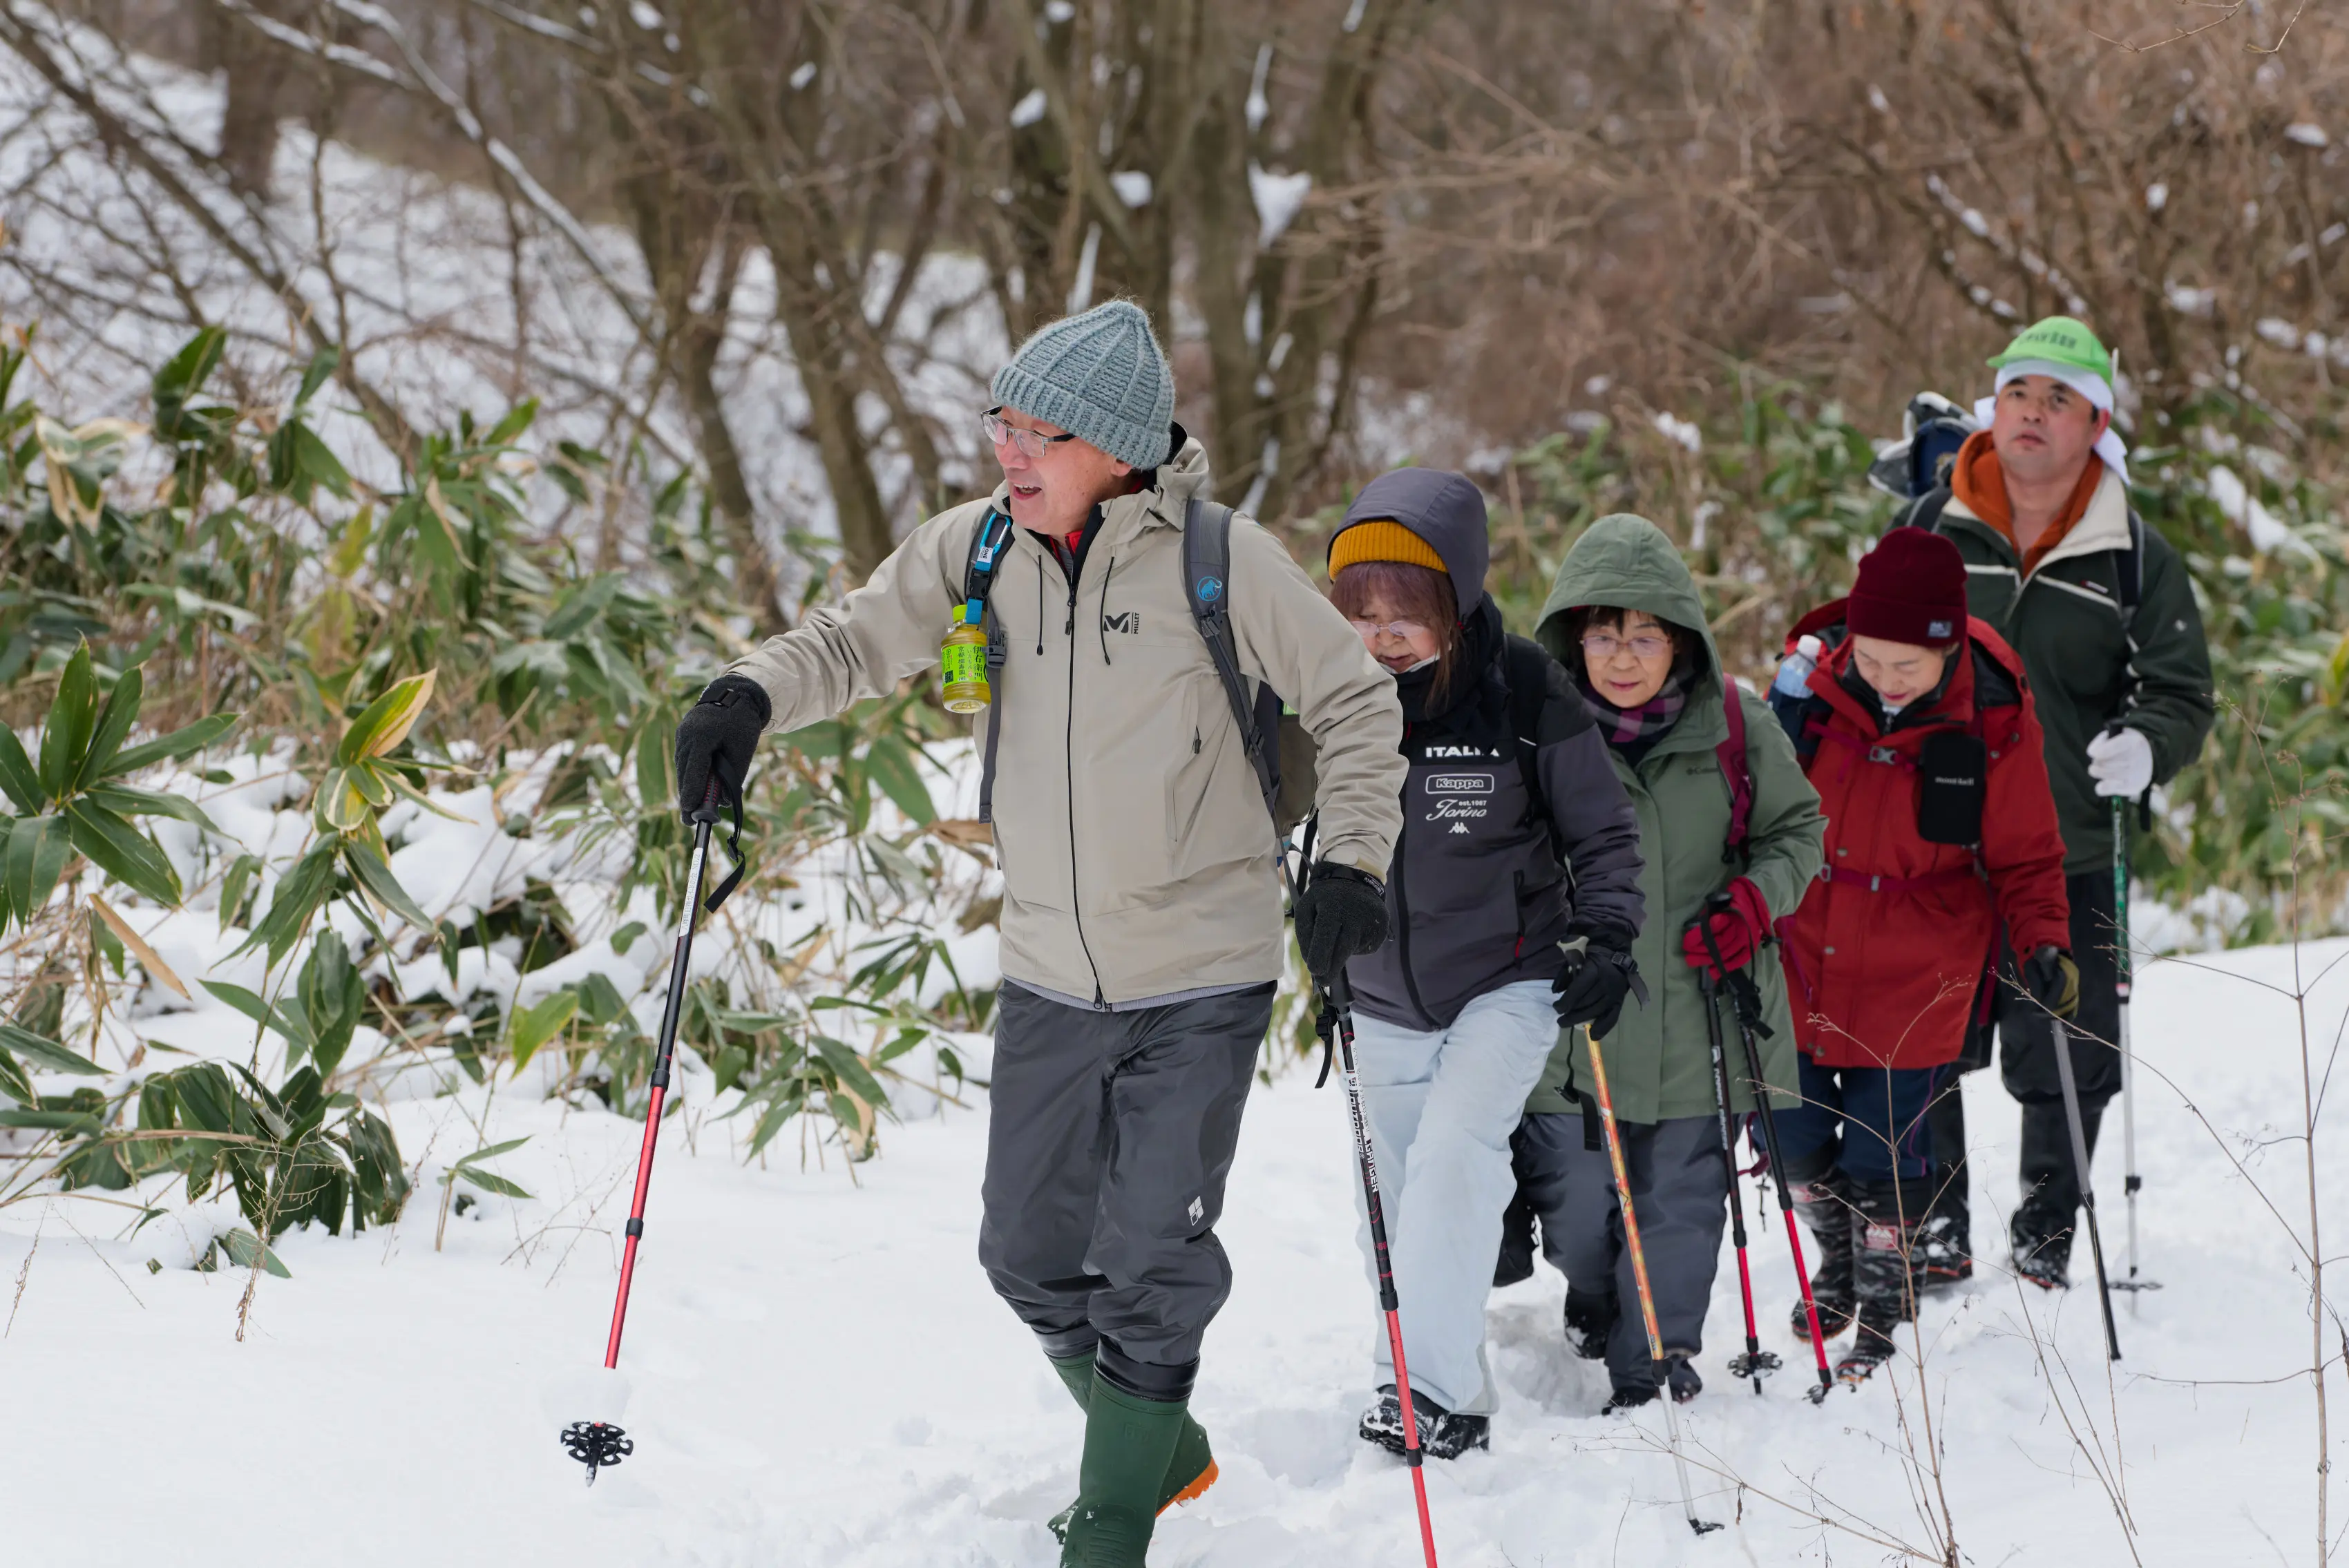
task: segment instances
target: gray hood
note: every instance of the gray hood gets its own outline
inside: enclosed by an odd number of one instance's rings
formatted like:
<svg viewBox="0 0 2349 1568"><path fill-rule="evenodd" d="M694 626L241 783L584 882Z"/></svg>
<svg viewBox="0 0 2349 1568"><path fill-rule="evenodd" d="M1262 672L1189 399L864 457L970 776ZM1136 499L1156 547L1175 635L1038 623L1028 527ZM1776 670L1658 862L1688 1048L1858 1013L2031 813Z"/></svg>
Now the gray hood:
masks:
<svg viewBox="0 0 2349 1568"><path fill-rule="evenodd" d="M1444 470L1407 467L1383 474L1366 484L1348 509L1337 533L1363 521L1392 520L1420 538L1443 560L1452 583L1460 617L1464 622L1483 601L1489 558L1486 509L1480 490L1464 474Z"/></svg>

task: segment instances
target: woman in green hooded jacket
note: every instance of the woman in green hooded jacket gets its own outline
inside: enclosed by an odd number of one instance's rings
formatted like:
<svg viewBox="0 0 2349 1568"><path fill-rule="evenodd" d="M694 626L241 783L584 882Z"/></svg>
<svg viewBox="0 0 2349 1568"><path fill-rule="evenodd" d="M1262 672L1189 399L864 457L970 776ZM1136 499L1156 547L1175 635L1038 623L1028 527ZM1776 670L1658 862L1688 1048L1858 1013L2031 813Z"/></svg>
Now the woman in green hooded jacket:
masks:
<svg viewBox="0 0 2349 1568"><path fill-rule="evenodd" d="M1775 918L1793 912L1821 865L1825 823L1816 794L1767 704L1726 681L1694 582L1669 537L1647 520L1620 513L1598 520L1570 549L1543 608L1537 638L1574 676L1637 810L1648 917L1633 954L1652 994L1604 1039L1607 1070L1674 1398L1684 1402L1702 1387L1693 1367L1725 1225L1728 1169L1699 965L1711 966L1699 922L1708 923L1727 968L1745 971L1758 985L1769 1034L1758 1041L1774 1108L1792 1109L1797 1075L1785 980L1767 941ZM1657 1387L1590 1088L1587 1033L1565 1032L1512 1143L1519 1187L1496 1284L1531 1274L1532 1221L1539 1221L1543 1253L1568 1276L1567 1340L1580 1357L1607 1361L1615 1409L1652 1400ZM1718 750L1731 736L1725 699L1741 702L1751 800L1743 851L1732 848L1733 786ZM1731 1070L1733 1116L1754 1109L1726 996L1719 1016ZM1732 907L1706 915L1707 900L1724 892Z"/></svg>

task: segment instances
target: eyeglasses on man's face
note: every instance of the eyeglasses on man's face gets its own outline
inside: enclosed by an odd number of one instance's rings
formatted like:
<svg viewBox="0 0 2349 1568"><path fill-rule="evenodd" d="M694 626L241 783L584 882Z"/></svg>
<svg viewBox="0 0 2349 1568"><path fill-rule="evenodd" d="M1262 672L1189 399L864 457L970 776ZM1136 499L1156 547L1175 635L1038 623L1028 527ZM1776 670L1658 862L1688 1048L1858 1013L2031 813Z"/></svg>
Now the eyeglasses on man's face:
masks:
<svg viewBox="0 0 2349 1568"><path fill-rule="evenodd" d="M1039 431L1012 426L1003 418L999 407L983 411L980 418L983 431L991 444L999 449L1008 445L1012 446L1031 461L1040 459L1050 446L1076 439L1074 432L1048 436Z"/></svg>

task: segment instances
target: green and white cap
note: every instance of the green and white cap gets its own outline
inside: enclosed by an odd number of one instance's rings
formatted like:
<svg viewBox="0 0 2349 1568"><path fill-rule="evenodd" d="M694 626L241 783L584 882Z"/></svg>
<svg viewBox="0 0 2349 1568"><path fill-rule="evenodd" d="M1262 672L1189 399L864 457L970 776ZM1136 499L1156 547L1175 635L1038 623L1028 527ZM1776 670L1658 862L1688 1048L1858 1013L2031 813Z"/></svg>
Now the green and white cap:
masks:
<svg viewBox="0 0 2349 1568"><path fill-rule="evenodd" d="M2015 337L2002 352L1986 362L1996 373L1992 397L1976 403L1977 421L1985 427L1991 423L1997 391L2027 376L2044 376L2074 388L2094 407L2109 415L2116 409L2113 356L2093 330L2076 318L2059 315L2042 319ZM2127 481L2126 446L2109 425L2095 448L2097 457Z"/></svg>

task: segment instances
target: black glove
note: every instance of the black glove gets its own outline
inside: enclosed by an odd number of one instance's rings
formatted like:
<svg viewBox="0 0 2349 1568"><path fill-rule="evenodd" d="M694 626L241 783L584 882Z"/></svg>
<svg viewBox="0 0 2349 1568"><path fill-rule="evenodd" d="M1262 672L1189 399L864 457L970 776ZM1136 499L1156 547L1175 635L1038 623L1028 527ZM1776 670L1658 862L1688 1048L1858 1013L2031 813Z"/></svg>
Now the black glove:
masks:
<svg viewBox="0 0 2349 1568"><path fill-rule="evenodd" d="M762 688L749 677L730 672L709 684L677 727L675 749L679 810L689 823L703 801L714 772L720 789L720 800L740 799L755 748L771 715L771 702Z"/></svg>
<svg viewBox="0 0 2349 1568"><path fill-rule="evenodd" d="M2075 960L2051 944L2039 947L2021 967L2021 982L2030 997L2057 1018L2069 1019L2075 1016L2078 1005L2079 977Z"/></svg>
<svg viewBox="0 0 2349 1568"><path fill-rule="evenodd" d="M1297 898L1294 914L1298 944L1309 970L1318 984L1327 985L1339 965L1352 956L1373 952L1386 941L1387 919L1383 884L1380 880L1351 866L1326 860L1314 864L1304 892Z"/></svg>
<svg viewBox="0 0 2349 1568"><path fill-rule="evenodd" d="M1567 953L1567 965L1553 982L1554 1006L1561 1028L1588 1025L1593 1036L1605 1039L1619 1023L1626 995L1635 992L1644 1006L1647 995L1630 954L1619 948L1592 945L1582 951Z"/></svg>

